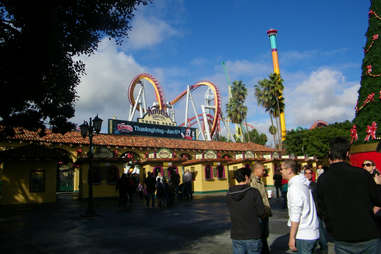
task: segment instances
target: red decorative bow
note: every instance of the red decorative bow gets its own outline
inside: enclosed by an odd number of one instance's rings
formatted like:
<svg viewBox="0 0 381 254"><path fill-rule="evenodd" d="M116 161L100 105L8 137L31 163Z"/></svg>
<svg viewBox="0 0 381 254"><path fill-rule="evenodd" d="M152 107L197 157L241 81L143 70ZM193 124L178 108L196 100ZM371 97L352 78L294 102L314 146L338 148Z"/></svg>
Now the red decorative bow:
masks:
<svg viewBox="0 0 381 254"><path fill-rule="evenodd" d="M374 101L374 99L375 93L372 93L368 95L366 101L365 99L366 103L368 103Z"/></svg>
<svg viewBox="0 0 381 254"><path fill-rule="evenodd" d="M351 134L351 143L352 145L353 141L357 141L358 139L358 137L356 125L353 125L352 129L350 130Z"/></svg>
<svg viewBox="0 0 381 254"><path fill-rule="evenodd" d="M368 125L366 130L367 134L364 140L366 141L370 141L369 140L371 136L375 141L376 137L377 123L374 121L373 121L371 126Z"/></svg>
<svg viewBox="0 0 381 254"><path fill-rule="evenodd" d="M372 65L367 65L367 73L371 73L372 71Z"/></svg>

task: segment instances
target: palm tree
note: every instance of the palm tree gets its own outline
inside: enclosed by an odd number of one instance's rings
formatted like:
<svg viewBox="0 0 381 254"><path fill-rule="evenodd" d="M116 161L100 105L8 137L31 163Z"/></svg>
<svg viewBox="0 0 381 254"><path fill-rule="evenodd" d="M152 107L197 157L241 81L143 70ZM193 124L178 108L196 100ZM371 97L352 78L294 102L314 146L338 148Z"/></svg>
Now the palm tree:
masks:
<svg viewBox="0 0 381 254"><path fill-rule="evenodd" d="M284 103L284 99L282 95L284 87L283 84L283 80L280 75L281 74L273 73L269 75L270 90L270 94L274 95L273 96L273 100L275 100L273 104L272 110L274 115L278 120L278 130L281 141L282 135L282 133L280 119L280 114L284 112L285 105Z"/></svg>
<svg viewBox="0 0 381 254"><path fill-rule="evenodd" d="M281 141L282 135L280 125L280 114L284 112L284 100L282 96L283 86L283 80L279 74L273 73L269 75L269 79L264 79L258 82L255 86L255 95L257 99L257 103L265 108L266 112L269 112L271 122L271 126L275 128L273 122L273 118L277 119L276 120L276 126L277 132L273 134L274 142L276 146L275 135L277 133L278 145L281 145Z"/></svg>
<svg viewBox="0 0 381 254"><path fill-rule="evenodd" d="M227 105L226 106L227 113L229 118L231 119L232 123L239 124L242 131L242 123L245 119L247 114L247 106L244 105L247 94L247 90L244 83L241 81L234 81L231 90L231 95L232 95Z"/></svg>
<svg viewBox="0 0 381 254"><path fill-rule="evenodd" d="M266 79L262 80L257 82L259 83L255 86L255 96L257 99L257 104L265 108L265 111L269 113L269 115L271 122L271 126L275 128L274 126L273 119L273 114L271 110L271 96L270 96L268 91L269 81ZM274 146L276 146L277 145L275 133L270 132L270 134L272 134L274 142Z"/></svg>

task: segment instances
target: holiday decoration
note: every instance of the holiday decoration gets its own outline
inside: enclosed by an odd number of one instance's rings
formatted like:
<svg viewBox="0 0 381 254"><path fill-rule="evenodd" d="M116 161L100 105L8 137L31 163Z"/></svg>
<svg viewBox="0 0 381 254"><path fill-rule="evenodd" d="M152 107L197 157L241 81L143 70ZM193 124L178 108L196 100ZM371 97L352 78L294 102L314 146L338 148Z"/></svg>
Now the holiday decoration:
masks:
<svg viewBox="0 0 381 254"><path fill-rule="evenodd" d="M358 104L355 109L356 109L356 113L357 112L364 108L368 103L373 102L374 102L375 98L375 93L372 93L368 95L361 106L359 107L358 108ZM380 91L380 95L379 99L381 100L381 89Z"/></svg>
<svg viewBox="0 0 381 254"><path fill-rule="evenodd" d="M358 140L358 136L356 126L357 125L353 125L353 126L351 130L351 143L352 145L353 141L357 141Z"/></svg>
<svg viewBox="0 0 381 254"><path fill-rule="evenodd" d="M368 16L370 16L374 15L376 18L381 20L381 18L375 11L371 10L370 10L368 14L370 15Z"/></svg>
<svg viewBox="0 0 381 254"><path fill-rule="evenodd" d="M372 65L367 65L367 73L366 71L367 75L368 75L372 77L380 77L381 75L381 74L372 74Z"/></svg>
<svg viewBox="0 0 381 254"><path fill-rule="evenodd" d="M381 16L378 14L381 13L381 1L377 0L371 0L368 22L368 29L366 33L366 41L362 66L361 86L358 92L358 103L356 104L355 111L356 114L353 123L357 129L352 128L351 132L350 132L353 144L358 144L375 143L378 139L374 138L381 135L380 131L376 126L381 124L381 104L380 106L381 98L381 44L379 40L381 40ZM356 129L357 138L355 138L355 134L351 133Z"/></svg>
<svg viewBox="0 0 381 254"><path fill-rule="evenodd" d="M376 140L376 136L377 124L374 120L371 125L370 127L368 124L366 132L367 134L364 140L367 141L369 141L370 137L374 140Z"/></svg>
<svg viewBox="0 0 381 254"><path fill-rule="evenodd" d="M358 91L358 98L355 110L355 116L350 134L352 144L350 154L350 161L353 166L362 167L363 160L373 160L379 169L381 166L381 153L379 147L381 147L381 131L376 126L381 124L381 63L381 45L380 41L381 29L381 17L377 14L381 12L381 0L371 0L368 23L368 29L366 33L366 41L362 66L361 85Z"/></svg>
<svg viewBox="0 0 381 254"><path fill-rule="evenodd" d="M374 34L372 37L372 41L370 45L369 45L367 49L364 50L366 54L371 48L372 48L375 42L375 40L378 40L379 38L379 34Z"/></svg>

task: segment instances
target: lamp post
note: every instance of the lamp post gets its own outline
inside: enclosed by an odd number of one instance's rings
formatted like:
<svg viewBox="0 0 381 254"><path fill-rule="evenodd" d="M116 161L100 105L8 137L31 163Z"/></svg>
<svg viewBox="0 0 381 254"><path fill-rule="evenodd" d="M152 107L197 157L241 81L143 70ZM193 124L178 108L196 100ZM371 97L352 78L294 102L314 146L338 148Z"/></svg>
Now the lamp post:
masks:
<svg viewBox="0 0 381 254"><path fill-rule="evenodd" d="M89 160L88 177L88 205L87 210L84 216L87 217L95 216L95 211L93 197L93 185L92 187L93 181L92 163L93 155L93 137L94 133L99 134L103 120L98 117L98 114L94 119L90 118L89 121L90 122L84 121L84 123L80 125L81 134L83 138L89 137L89 151L88 156Z"/></svg>

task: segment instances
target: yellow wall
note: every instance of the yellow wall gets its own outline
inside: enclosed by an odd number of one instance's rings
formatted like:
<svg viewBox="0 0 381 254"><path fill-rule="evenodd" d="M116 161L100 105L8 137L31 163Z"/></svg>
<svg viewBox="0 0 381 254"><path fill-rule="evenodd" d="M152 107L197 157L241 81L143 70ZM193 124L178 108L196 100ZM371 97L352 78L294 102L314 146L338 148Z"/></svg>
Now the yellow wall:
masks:
<svg viewBox="0 0 381 254"><path fill-rule="evenodd" d="M108 183L107 184L107 180L103 179L100 183L93 183L93 197L97 198L98 197L116 197L118 196L118 192L116 190L116 184ZM80 165L81 175L81 182L80 184L82 188L80 193L80 197L83 198L87 198L88 196L88 173L89 165L88 163L84 163ZM107 164L109 165L113 165L120 169L120 172L123 167L124 163L118 162L109 163L109 162L103 163L105 162L100 162L99 161L97 165L102 166Z"/></svg>
<svg viewBox="0 0 381 254"><path fill-rule="evenodd" d="M229 165L229 184L230 186L238 184L237 183L235 179L233 179L233 174L235 170L246 166L248 163L252 169L256 162L254 161L249 161L251 162L239 163ZM270 162L260 162L264 164L264 165L268 170L268 176L263 179L264 182L266 186L270 186L274 184L273 179L274 169L274 165L273 161L268 161Z"/></svg>
<svg viewBox="0 0 381 254"><path fill-rule="evenodd" d="M265 168L269 169L268 170L268 174L267 177L265 177L263 181L264 181L265 186L273 186L274 184L273 175L274 177L274 163L272 162L267 162L265 163L264 164Z"/></svg>
<svg viewBox="0 0 381 254"><path fill-rule="evenodd" d="M234 171L242 167L245 167L246 163L237 163L235 164L230 164L229 167L229 186L233 186L237 184L237 181L233 178L234 174Z"/></svg>
<svg viewBox="0 0 381 254"><path fill-rule="evenodd" d="M1 175L2 187L2 197L0 200L0 204L20 204L31 203L56 202L56 162L52 161L9 161L3 163L3 170ZM31 171L37 169L45 169L45 192L30 192L30 183Z"/></svg>
<svg viewBox="0 0 381 254"><path fill-rule="evenodd" d="M205 193L216 192L227 191L229 187L227 165L222 165L224 166L225 174L225 178L223 179L219 179L218 177L214 177L210 180L206 180L205 171L205 166L209 164L204 164L200 163L200 164L189 165L184 167L186 171L187 169L196 174L196 178L193 182L193 191L196 193ZM213 171L218 166L212 165L211 164Z"/></svg>

